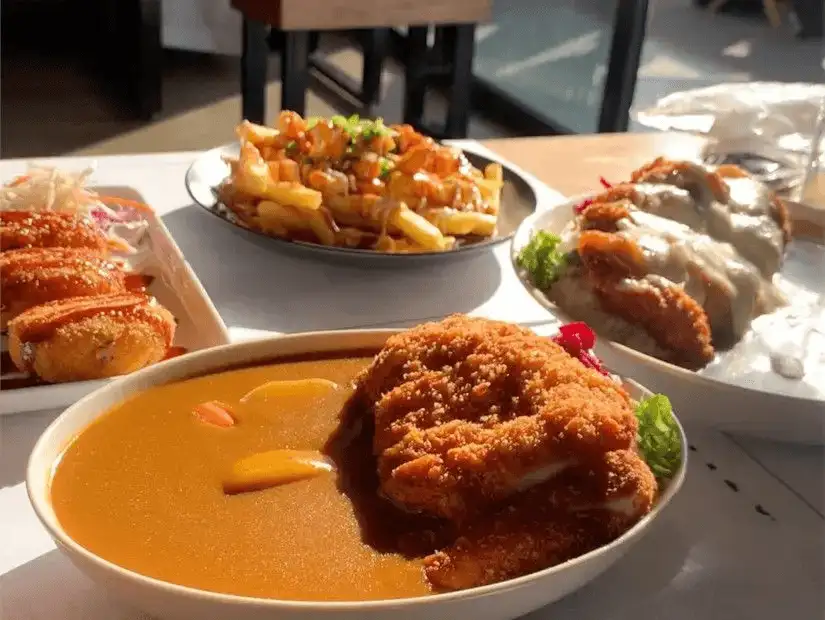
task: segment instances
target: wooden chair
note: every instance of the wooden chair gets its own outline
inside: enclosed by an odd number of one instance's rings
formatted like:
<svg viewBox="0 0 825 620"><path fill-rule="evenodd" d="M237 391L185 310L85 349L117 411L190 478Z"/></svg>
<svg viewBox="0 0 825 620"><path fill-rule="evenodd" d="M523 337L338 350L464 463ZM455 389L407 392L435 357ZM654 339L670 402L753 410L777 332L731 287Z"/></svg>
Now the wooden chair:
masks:
<svg viewBox="0 0 825 620"><path fill-rule="evenodd" d="M375 65L385 56L388 30L393 26L410 25L417 34L425 24L448 24L453 41L451 71L458 79L456 94L450 97L447 127L453 135L466 135L466 126L469 115L469 78L472 68L473 24L489 20L492 0L419 0L414 3L404 0L232 0L232 5L243 14L243 36L241 86L244 118L254 122L265 122L265 93L268 47L267 34L270 27L285 32L281 68L282 87L281 108L304 113L306 91L309 85L310 57L310 37L312 32L349 29L368 30L365 51L365 79L361 87L361 94L374 104L380 85L380 65L376 72ZM412 79L408 68L405 96L405 121L420 126L428 72L413 61ZM323 73L348 91L353 90L348 80L331 68L315 61Z"/></svg>

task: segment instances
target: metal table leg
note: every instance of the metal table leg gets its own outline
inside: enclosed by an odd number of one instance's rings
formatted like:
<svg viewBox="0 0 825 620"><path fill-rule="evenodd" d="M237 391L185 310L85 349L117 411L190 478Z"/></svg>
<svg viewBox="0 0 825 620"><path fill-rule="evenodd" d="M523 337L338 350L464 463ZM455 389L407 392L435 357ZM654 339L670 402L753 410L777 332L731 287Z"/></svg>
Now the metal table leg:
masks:
<svg viewBox="0 0 825 620"><path fill-rule="evenodd" d="M305 115L306 97L309 80L309 65L310 31L287 31L284 36L285 40L281 64L282 86L281 109L294 111L301 115Z"/></svg>
<svg viewBox="0 0 825 620"><path fill-rule="evenodd" d="M267 71L267 58L269 51L267 40L267 25L244 17L242 31L243 38L242 45L241 74L242 111L243 118L251 122L261 124L265 122L265 94Z"/></svg>

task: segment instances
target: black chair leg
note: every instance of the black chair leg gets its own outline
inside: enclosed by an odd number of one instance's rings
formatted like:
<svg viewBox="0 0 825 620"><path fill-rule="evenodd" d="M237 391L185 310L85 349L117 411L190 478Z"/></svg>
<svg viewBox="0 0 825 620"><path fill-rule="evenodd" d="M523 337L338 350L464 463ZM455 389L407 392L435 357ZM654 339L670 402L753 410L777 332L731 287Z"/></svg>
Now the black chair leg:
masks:
<svg viewBox="0 0 825 620"><path fill-rule="evenodd" d="M294 111L303 116L305 112L306 102L306 94L309 82L309 61L310 31L287 31L285 35L285 43L281 63L282 85L281 109Z"/></svg>
<svg viewBox="0 0 825 620"><path fill-rule="evenodd" d="M269 49L267 38L267 27L263 23L248 19L244 19L242 33L241 85L242 101L242 117L251 122L261 124L265 122L267 64Z"/></svg>
<svg viewBox="0 0 825 620"><path fill-rule="evenodd" d="M363 67L361 91L361 98L365 108L366 116L372 116L374 107L380 102L381 88L381 79L384 60L388 54L390 41L390 31L384 27L369 31L366 35L363 51Z"/></svg>
<svg viewBox="0 0 825 620"><path fill-rule="evenodd" d="M139 114L146 119L150 119L162 109L162 54L161 29L161 9L159 0L140 0L139 37L137 88L139 100Z"/></svg>
<svg viewBox="0 0 825 620"><path fill-rule="evenodd" d="M467 137L470 115L473 61L475 48L475 24L465 24L451 27L449 47L452 56L450 66L450 93L448 99L448 108L444 134L446 138L458 139Z"/></svg>
<svg viewBox="0 0 825 620"><path fill-rule="evenodd" d="M403 111L403 122L417 128L421 128L423 124L425 98L427 90L429 49L427 42L428 27L424 26L408 27L407 40L407 54L405 72L405 85Z"/></svg>
<svg viewBox="0 0 825 620"><path fill-rule="evenodd" d="M629 128L630 110L633 100L646 30L648 11L648 0L618 0L615 11L613 38L611 44L607 71L603 88L602 105L598 125L598 133L626 132Z"/></svg>

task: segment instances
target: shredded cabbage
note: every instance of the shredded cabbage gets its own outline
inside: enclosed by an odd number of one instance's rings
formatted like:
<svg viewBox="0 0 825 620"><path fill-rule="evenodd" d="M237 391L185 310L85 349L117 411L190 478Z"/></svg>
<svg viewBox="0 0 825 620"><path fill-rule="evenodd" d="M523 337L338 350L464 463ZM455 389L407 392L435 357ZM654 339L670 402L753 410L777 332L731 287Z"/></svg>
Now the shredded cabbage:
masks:
<svg viewBox="0 0 825 620"><path fill-rule="evenodd" d="M77 172L42 166L31 166L28 171L0 187L0 211L53 211L73 213L79 217L92 218L110 238L114 247L130 252L136 251L135 244L142 235L147 223L140 213L132 209L114 208L106 205L98 194L85 186L94 172L94 167L89 167Z"/></svg>

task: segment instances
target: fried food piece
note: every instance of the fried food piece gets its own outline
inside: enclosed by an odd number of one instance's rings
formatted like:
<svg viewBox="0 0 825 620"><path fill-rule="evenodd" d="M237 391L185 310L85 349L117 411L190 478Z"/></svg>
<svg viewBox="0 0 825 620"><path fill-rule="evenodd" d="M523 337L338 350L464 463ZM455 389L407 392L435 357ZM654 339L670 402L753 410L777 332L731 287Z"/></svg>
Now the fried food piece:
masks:
<svg viewBox="0 0 825 620"><path fill-rule="evenodd" d="M129 373L162 360L173 340L175 329L175 318L152 297L138 293L125 293L86 297L77 297L50 302L27 310L11 321L8 326L9 352L14 363L21 371L33 373L45 381L54 383L105 378Z"/></svg>
<svg viewBox="0 0 825 620"><path fill-rule="evenodd" d="M662 347L674 353L675 360L689 368L700 368L713 359L714 351L710 321L706 310L683 289L649 273L642 250L634 240L621 235L599 230L586 230L579 236L578 253L588 279L604 310L642 327ZM697 269L692 267L699 280L703 282L706 303L716 311L721 304L729 304L728 298L720 293ZM713 314L722 318L718 321L720 332L729 322L729 312L720 311ZM585 214L591 209L599 209L600 221L605 220L601 212L611 205L594 204L587 208Z"/></svg>
<svg viewBox="0 0 825 620"><path fill-rule="evenodd" d="M75 216L70 213L47 211L32 212L28 211L2 211L0 215L0 247L1 251L26 248L84 248L95 251L103 255L108 254L108 242L104 234L92 220Z"/></svg>
<svg viewBox="0 0 825 620"><path fill-rule="evenodd" d="M125 292L125 274L120 266L93 250L74 248L34 248L7 251L0 254L0 287L2 291L2 325L4 329L8 321L29 308L47 302L66 298Z"/></svg>
<svg viewBox="0 0 825 620"><path fill-rule="evenodd" d="M678 287L657 285L658 280L654 278L634 281L635 285L630 285L627 281L619 279L596 278L593 282L595 292L605 310L628 321L642 326L660 346L673 352L677 362L691 369L701 368L713 359L714 351L709 321L706 312L693 298Z"/></svg>
<svg viewBox="0 0 825 620"><path fill-rule="evenodd" d="M715 171L708 170L696 163L685 161L671 161L661 157L631 174L631 178L634 183L662 183L671 184L689 191L702 201L708 203L712 199L727 205L731 198L730 188L724 178L741 179L750 179L750 175L740 168L732 165L721 166ZM770 213L772 218L782 232L785 245L792 239L792 222L784 202L776 196L771 196Z"/></svg>
<svg viewBox="0 0 825 620"><path fill-rule="evenodd" d="M599 230L586 230L579 236L578 252L583 264L590 274L598 278L619 279L629 277L640 277L645 275L647 271L642 251L636 243L631 239Z"/></svg>
<svg viewBox="0 0 825 620"><path fill-rule="evenodd" d="M404 509L460 520L488 504L517 492L576 460L598 457L608 451L628 448L635 439L637 423L629 396L615 381L585 366L552 341L515 325L454 314L442 322L425 324L390 338L357 382L357 388L371 404L375 420L374 451L377 458L382 493Z"/></svg>
<svg viewBox="0 0 825 620"><path fill-rule="evenodd" d="M704 202L708 202L712 199L726 204L730 197L729 189L720 175L693 162L685 161L671 161L661 157L632 173L631 177L632 183L661 183L674 185L689 191Z"/></svg>
<svg viewBox="0 0 825 620"><path fill-rule="evenodd" d="M427 578L437 590L458 590L495 583L545 569L588 552L615 539L651 510L658 490L656 480L646 463L632 449L608 453L589 464L571 467L551 479L516 496L493 512L468 525L452 545L425 558L424 569Z"/></svg>
<svg viewBox="0 0 825 620"><path fill-rule="evenodd" d="M630 212L628 206L624 201L620 200L615 201L607 199L605 195L601 195L593 199L592 203L583 210L580 215L581 228L584 230L594 229L606 232L615 232L617 229L617 223L622 219L630 217ZM620 186L615 190L633 186ZM614 192L613 188L610 192Z"/></svg>

